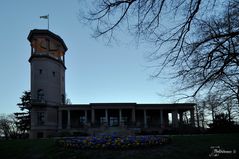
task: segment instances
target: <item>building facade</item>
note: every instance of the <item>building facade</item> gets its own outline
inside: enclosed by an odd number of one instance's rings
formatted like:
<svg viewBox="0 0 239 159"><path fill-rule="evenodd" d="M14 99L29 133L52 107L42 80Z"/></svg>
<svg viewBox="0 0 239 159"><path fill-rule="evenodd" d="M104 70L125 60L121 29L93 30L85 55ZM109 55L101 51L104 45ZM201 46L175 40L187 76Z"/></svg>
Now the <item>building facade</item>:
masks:
<svg viewBox="0 0 239 159"><path fill-rule="evenodd" d="M159 130L163 130L170 127L177 128L183 123L185 123L184 116L185 112L189 112L191 121L186 123L194 126L194 103L158 104L148 104L126 103L101 103L79 104L65 104L65 72L66 68L65 63L65 55L67 48L63 40L57 35L48 30L38 30L36 29L29 32L28 39L31 45L31 55L29 59L31 70L31 123L30 138L39 138L51 136L64 131L71 133L83 131L89 133L95 130L104 128L103 130L112 127L117 127L127 129L133 129L135 128L147 130L152 129Z"/></svg>

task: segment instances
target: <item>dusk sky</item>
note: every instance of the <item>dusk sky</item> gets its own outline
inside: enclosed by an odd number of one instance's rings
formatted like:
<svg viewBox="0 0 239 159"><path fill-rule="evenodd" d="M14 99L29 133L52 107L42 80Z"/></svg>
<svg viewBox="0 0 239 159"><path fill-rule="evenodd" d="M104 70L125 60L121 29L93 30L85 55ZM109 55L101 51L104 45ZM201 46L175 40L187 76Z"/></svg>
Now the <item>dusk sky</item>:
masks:
<svg viewBox="0 0 239 159"><path fill-rule="evenodd" d="M66 94L71 100L72 104L77 104L103 102L125 102L148 103L171 103L174 99L169 99L158 95L158 93L168 95L171 89L171 82L166 79L153 80L149 78L152 71L147 68L149 64L145 57L151 49L143 46L137 47L135 42L125 34L120 34L119 41L109 45L101 39L95 39L91 37L92 31L89 27L79 22L80 4L78 0L43 0L39 1L31 0L2 0L0 7L1 13L0 37L1 59L0 66L1 71L0 88L0 97L1 101L0 112L8 114L19 111L16 105L20 100L19 98L24 90L30 90L30 65L28 61L30 54L30 45L27 39L30 30L35 29L47 29L47 20L38 18L49 13L50 17L50 30L61 37L67 45L68 49L66 53Z"/></svg>

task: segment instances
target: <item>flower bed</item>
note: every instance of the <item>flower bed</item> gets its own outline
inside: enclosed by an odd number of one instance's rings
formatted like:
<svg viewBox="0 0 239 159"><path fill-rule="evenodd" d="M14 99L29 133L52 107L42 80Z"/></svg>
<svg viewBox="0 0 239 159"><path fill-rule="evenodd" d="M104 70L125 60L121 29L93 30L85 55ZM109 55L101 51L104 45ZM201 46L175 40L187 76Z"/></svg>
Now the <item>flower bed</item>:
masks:
<svg viewBox="0 0 239 159"><path fill-rule="evenodd" d="M65 148L70 149L126 149L133 148L146 147L150 147L158 145L161 145L170 142L170 138L169 137L154 135L148 135L144 136L128 136L124 137L108 136L103 136L97 137L93 136L89 137L82 137L64 138L58 139L57 143Z"/></svg>

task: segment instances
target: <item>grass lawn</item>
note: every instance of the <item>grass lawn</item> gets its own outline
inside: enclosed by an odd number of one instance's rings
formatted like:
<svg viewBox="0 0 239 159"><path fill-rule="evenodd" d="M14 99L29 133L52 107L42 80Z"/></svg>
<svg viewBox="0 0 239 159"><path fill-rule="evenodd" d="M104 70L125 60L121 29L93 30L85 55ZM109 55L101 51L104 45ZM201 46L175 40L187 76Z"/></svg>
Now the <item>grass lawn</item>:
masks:
<svg viewBox="0 0 239 159"><path fill-rule="evenodd" d="M22 140L0 141L0 159L10 159L14 158L27 159L32 159L47 158L51 159L55 158L64 159L78 159L76 158L85 159L114 159L112 158L121 159L156 159L160 158L171 159L204 159L209 158L208 156L212 151L209 146L219 146L225 150L236 150L236 155L230 155L224 154L215 158L235 159L239 154L239 134L218 134L216 135L199 135L171 136L172 140L172 143L152 148L137 149L120 151L121 150L66 150L56 145L54 140L50 139L28 140Z"/></svg>

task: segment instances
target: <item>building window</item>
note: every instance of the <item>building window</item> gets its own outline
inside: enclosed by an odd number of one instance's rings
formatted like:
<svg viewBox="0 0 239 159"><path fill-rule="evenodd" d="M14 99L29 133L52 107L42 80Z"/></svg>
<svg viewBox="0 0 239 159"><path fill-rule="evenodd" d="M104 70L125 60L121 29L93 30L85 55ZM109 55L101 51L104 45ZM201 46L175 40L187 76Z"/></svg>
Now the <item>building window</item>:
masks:
<svg viewBox="0 0 239 159"><path fill-rule="evenodd" d="M45 116L44 112L37 112L37 124L40 125L44 125L45 122L44 121Z"/></svg>
<svg viewBox="0 0 239 159"><path fill-rule="evenodd" d="M38 89L37 92L37 99L40 101L44 100L44 93L42 89Z"/></svg>
<svg viewBox="0 0 239 159"><path fill-rule="evenodd" d="M80 125L83 125L86 121L86 120L85 116L80 116Z"/></svg>
<svg viewBox="0 0 239 159"><path fill-rule="evenodd" d="M106 117L100 117L100 124L105 124L106 122Z"/></svg>
<svg viewBox="0 0 239 159"><path fill-rule="evenodd" d="M128 117L122 117L121 119L121 123L127 124L128 120Z"/></svg>
<svg viewBox="0 0 239 159"><path fill-rule="evenodd" d="M118 118L119 117L110 117L110 126L114 127L112 126L118 126L119 123Z"/></svg>
<svg viewBox="0 0 239 159"><path fill-rule="evenodd" d="M39 69L39 74L42 74L42 69Z"/></svg>
<svg viewBox="0 0 239 159"><path fill-rule="evenodd" d="M55 77L56 73L54 70L52 73L53 77Z"/></svg>

